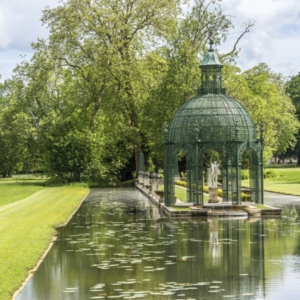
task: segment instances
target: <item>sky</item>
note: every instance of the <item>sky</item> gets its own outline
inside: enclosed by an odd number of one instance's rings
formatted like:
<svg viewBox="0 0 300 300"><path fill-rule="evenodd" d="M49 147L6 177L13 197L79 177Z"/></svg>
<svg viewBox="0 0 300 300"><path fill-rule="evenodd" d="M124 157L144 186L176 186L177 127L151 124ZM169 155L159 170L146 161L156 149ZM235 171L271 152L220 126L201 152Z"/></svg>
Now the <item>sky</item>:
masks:
<svg viewBox="0 0 300 300"><path fill-rule="evenodd" d="M230 51L239 35L243 32L243 25L249 21L255 22L255 26L251 31L244 36L239 45L242 49L236 63L243 71L251 68L262 62L267 63L274 72L282 74L287 77L300 73L300 32L300 0L222 0L222 6L225 13L232 16L232 21L235 27L234 29L230 30L230 34L225 43L221 45L220 52L225 53ZM11 76L16 65L23 60L25 55L25 59L30 59L33 52L30 44L40 38L47 38L48 32L46 28L42 26L40 19L42 15L42 10L45 6L56 7L60 0L0 0L0 66L1 82Z"/></svg>

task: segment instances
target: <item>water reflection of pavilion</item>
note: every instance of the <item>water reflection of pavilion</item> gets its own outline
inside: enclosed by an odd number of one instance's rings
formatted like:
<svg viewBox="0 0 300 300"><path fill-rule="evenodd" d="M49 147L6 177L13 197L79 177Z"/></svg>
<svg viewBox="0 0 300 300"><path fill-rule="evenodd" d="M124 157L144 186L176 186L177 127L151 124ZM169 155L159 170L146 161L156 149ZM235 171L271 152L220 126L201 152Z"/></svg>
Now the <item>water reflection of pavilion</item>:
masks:
<svg viewBox="0 0 300 300"><path fill-rule="evenodd" d="M195 259L184 261L177 261L177 265L170 265L166 270L166 282L182 282L189 283L208 282L218 281L222 282L221 287L227 295L247 295L255 294L257 290L264 291L265 273L264 250L264 224L262 220L255 221L233 220L219 220L217 219L199 222L189 219L189 225L185 230L186 235L182 239L176 246L166 249L166 257L176 256L177 259L183 256L195 257ZM202 298L209 289L199 289ZM170 234L166 227L165 236ZM209 292L206 296L212 296Z"/></svg>
<svg viewBox="0 0 300 300"><path fill-rule="evenodd" d="M208 221L209 223L209 249L211 252L213 260L212 261L214 266L219 265L220 261L221 251L221 244L219 243L218 236L218 219L212 219Z"/></svg>

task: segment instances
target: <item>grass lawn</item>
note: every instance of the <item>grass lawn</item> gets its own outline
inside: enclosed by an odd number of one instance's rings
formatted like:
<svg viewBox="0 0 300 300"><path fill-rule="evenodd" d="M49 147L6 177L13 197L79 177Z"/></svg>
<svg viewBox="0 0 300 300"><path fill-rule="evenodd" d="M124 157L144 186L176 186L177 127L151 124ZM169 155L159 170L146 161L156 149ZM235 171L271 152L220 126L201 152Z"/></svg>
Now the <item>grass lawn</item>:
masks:
<svg viewBox="0 0 300 300"><path fill-rule="evenodd" d="M288 168L284 169L278 169L279 175L277 178L266 178L264 181L264 190L269 191L282 193L287 194L300 196L300 168ZM243 180L241 185L249 187L249 180Z"/></svg>
<svg viewBox="0 0 300 300"><path fill-rule="evenodd" d="M26 198L31 195L44 188L42 185L43 184L45 180L39 179L17 179L17 180L13 178L1 178L0 181L0 207L20 200Z"/></svg>
<svg viewBox="0 0 300 300"><path fill-rule="evenodd" d="M263 205L258 205L260 204L256 205L251 205L254 206L258 209L270 209L270 207L267 207Z"/></svg>
<svg viewBox="0 0 300 300"><path fill-rule="evenodd" d="M186 188L181 187L176 185L175 188L175 194L177 198L184 202L187 202L187 192ZM209 197L206 195L204 195L204 202L208 202Z"/></svg>
<svg viewBox="0 0 300 300"><path fill-rule="evenodd" d="M22 190L18 184L9 185L12 191L8 192L14 200L19 196L32 193L28 198L11 201L5 200L8 204L0 206L0 300L9 300L14 292L21 286L21 284L28 275L28 271L35 266L39 258L47 248L50 240L54 232L53 226L63 223L68 219L70 215L78 206L81 201L87 193L88 189L81 187L60 187L44 188L34 193L34 189L42 187L33 185L33 187ZM0 184L0 192L7 189ZM14 199L13 193L14 188L17 191Z"/></svg>
<svg viewBox="0 0 300 300"><path fill-rule="evenodd" d="M175 207L173 206L172 208L177 211L189 211L192 210L188 207Z"/></svg>

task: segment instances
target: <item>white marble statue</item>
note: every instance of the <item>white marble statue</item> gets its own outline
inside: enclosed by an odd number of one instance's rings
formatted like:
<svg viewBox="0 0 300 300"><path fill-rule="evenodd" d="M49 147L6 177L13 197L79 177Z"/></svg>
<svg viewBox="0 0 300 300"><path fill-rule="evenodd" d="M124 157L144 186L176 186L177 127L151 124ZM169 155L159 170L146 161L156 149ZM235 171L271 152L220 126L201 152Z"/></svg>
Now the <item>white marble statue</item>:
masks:
<svg viewBox="0 0 300 300"><path fill-rule="evenodd" d="M211 168L208 168L207 171L208 171L207 182L208 187L211 187L212 185L212 179L211 175L212 171Z"/></svg>
<svg viewBox="0 0 300 300"><path fill-rule="evenodd" d="M211 186L217 187L217 182L219 171L219 163L218 165L216 161L213 163L211 163L211 169L212 177L212 181L213 185Z"/></svg>

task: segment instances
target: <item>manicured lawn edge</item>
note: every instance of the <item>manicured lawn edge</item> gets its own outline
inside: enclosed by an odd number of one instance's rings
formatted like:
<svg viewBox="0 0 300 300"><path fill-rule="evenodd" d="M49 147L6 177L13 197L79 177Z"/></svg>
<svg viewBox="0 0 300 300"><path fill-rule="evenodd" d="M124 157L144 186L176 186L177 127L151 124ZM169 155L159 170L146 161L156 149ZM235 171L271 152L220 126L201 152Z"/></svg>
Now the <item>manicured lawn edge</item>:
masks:
<svg viewBox="0 0 300 300"><path fill-rule="evenodd" d="M12 300L15 300L17 297L21 292L29 281L30 279L37 270L52 247L57 238L54 233L54 235L50 241L48 247L37 262L37 263L33 268L28 271L29 274L23 282L20 288L16 291L14 293L12 297ZM58 228L65 227L69 222L73 216L78 210L82 204L85 199L86 199L90 192L90 189L87 194L85 196L81 201L80 203L76 208L70 215L70 216L67 221L58 225L52 227L54 228Z"/></svg>
<svg viewBox="0 0 300 300"><path fill-rule="evenodd" d="M82 204L89 194L91 190L89 190L85 197L82 200L78 206L73 212L73 213L70 214L70 216L67 221L58 225L52 227L55 228L61 228L66 226L74 215L78 210Z"/></svg>

